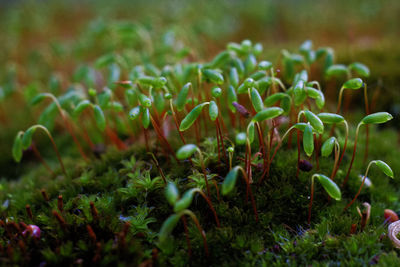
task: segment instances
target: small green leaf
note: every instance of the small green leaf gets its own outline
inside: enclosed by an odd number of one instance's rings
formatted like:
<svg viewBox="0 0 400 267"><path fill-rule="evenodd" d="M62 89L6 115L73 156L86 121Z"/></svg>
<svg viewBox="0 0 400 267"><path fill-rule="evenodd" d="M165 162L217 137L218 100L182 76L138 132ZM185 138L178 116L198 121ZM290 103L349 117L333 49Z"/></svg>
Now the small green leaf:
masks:
<svg viewBox="0 0 400 267"><path fill-rule="evenodd" d="M382 172L383 172L388 176L392 178L394 178L394 175L392 170L388 164L383 161L379 160L374 160L375 164L379 167Z"/></svg>
<svg viewBox="0 0 400 267"><path fill-rule="evenodd" d="M353 63L348 66L350 70L352 70L356 72L359 75L363 77L369 77L370 73L370 72L369 68L365 65L361 63L356 62L354 63Z"/></svg>
<svg viewBox="0 0 400 267"><path fill-rule="evenodd" d="M314 144L312 127L309 125L308 124L305 128L303 135L303 147L305 152L309 158L312 154L314 149Z"/></svg>
<svg viewBox="0 0 400 267"><path fill-rule="evenodd" d="M378 112L376 113L375 113L368 115L362 119L362 123L367 124L379 124L384 123L394 118L393 117L391 114L390 114L386 112Z"/></svg>
<svg viewBox="0 0 400 267"><path fill-rule="evenodd" d="M309 126L309 124L300 122L301 123L297 123L293 125L293 127L303 132L304 132L307 126Z"/></svg>
<svg viewBox="0 0 400 267"><path fill-rule="evenodd" d="M258 64L258 68L261 70L267 70L271 69L273 65L272 64L271 62L267 61L262 61Z"/></svg>
<svg viewBox="0 0 400 267"><path fill-rule="evenodd" d="M304 81L301 80L297 82L293 89L294 97L294 102L296 106L298 106L302 104L306 99L307 98L307 94L304 88Z"/></svg>
<svg viewBox="0 0 400 267"><path fill-rule="evenodd" d="M35 133L36 129L36 127L32 126L23 134L22 141L22 147L25 151L27 149L31 146L33 134Z"/></svg>
<svg viewBox="0 0 400 267"><path fill-rule="evenodd" d="M197 190L198 189L194 188L187 191L183 194L182 198L177 201L174 206L174 212L179 212L187 208L191 205L193 198L194 194Z"/></svg>
<svg viewBox="0 0 400 267"><path fill-rule="evenodd" d="M103 112L100 106L99 105L95 105L94 108L94 115L97 127L102 131L104 131L106 126L106 120Z"/></svg>
<svg viewBox="0 0 400 267"><path fill-rule="evenodd" d="M183 160L188 158L190 157L197 151L198 147L196 145L192 144L187 144L183 146L176 152L176 155L179 160Z"/></svg>
<svg viewBox="0 0 400 267"><path fill-rule="evenodd" d="M148 108L143 108L142 106L142 110L141 112L142 116L141 119L143 127L146 129L149 127L150 123L150 112Z"/></svg>
<svg viewBox="0 0 400 267"><path fill-rule="evenodd" d="M230 84L234 87L237 87L239 84L239 75L237 69L234 67L230 69L229 76L229 80Z"/></svg>
<svg viewBox="0 0 400 267"><path fill-rule="evenodd" d="M22 136L22 132L19 132L16 136L14 140L13 146L12 149L12 153L13 157L16 162L20 162L21 159L23 154L23 149Z"/></svg>
<svg viewBox="0 0 400 267"><path fill-rule="evenodd" d="M150 108L151 106L151 104L152 102L150 98L143 94L139 94L139 101L142 106L146 108Z"/></svg>
<svg viewBox="0 0 400 267"><path fill-rule="evenodd" d="M167 83L167 79L164 77L158 77L156 78L155 78L153 82L153 86L156 88L161 88Z"/></svg>
<svg viewBox="0 0 400 267"><path fill-rule="evenodd" d="M326 176L321 174L315 174L318 180L328 194L329 196L338 201L341 200L341 193L340 189L336 184L336 183Z"/></svg>
<svg viewBox="0 0 400 267"><path fill-rule="evenodd" d="M244 145L246 142L246 133L242 132L241 132L237 134L235 138L236 144L239 145Z"/></svg>
<svg viewBox="0 0 400 267"><path fill-rule="evenodd" d="M76 117L78 117L87 107L91 106L91 104L89 100L84 100L80 102L79 103L75 108L73 112L73 116Z"/></svg>
<svg viewBox="0 0 400 267"><path fill-rule="evenodd" d="M192 86L190 82L186 84L185 84L182 88L178 95L176 102L176 106L178 111L182 111L186 103L188 94L191 87Z"/></svg>
<svg viewBox="0 0 400 267"><path fill-rule="evenodd" d="M326 76L329 77L336 77L345 76L348 74L348 70L346 66L341 64L335 64L337 65L332 65L327 68L325 72Z"/></svg>
<svg viewBox="0 0 400 267"><path fill-rule="evenodd" d="M204 76L213 83L218 84L223 84L224 80L224 79L221 73L215 70L209 69L203 69L203 71L202 71Z"/></svg>
<svg viewBox="0 0 400 267"><path fill-rule="evenodd" d="M220 87L214 86L216 87L213 87L211 91L212 95L214 98L218 98L220 97L222 93L222 89Z"/></svg>
<svg viewBox="0 0 400 267"><path fill-rule="evenodd" d="M253 72L256 68L257 64L257 61L254 55L253 54L249 54L244 63L246 73L249 74Z"/></svg>
<svg viewBox="0 0 400 267"><path fill-rule="evenodd" d="M162 243L166 242L169 236L173 230L176 226L180 218L180 215L178 214L174 214L172 215L166 219L161 227L159 234L158 233L160 243Z"/></svg>
<svg viewBox="0 0 400 267"><path fill-rule="evenodd" d="M184 131L191 127L195 121L199 116L205 104L206 103L203 103L196 106L196 107L191 110L181 122L179 129L180 131Z"/></svg>
<svg viewBox="0 0 400 267"><path fill-rule="evenodd" d="M362 79L358 78L355 78L351 79L347 81L343 84L343 88L348 89L356 90L362 87L363 86L363 82Z"/></svg>
<svg viewBox="0 0 400 267"><path fill-rule="evenodd" d="M230 86L229 84L227 92L228 105L230 110L234 113L236 112L236 108L234 107L232 103L235 102L237 102L237 96L234 88L231 84Z"/></svg>
<svg viewBox="0 0 400 267"><path fill-rule="evenodd" d="M132 108L129 112L129 119L134 120L140 115L140 106L139 106Z"/></svg>
<svg viewBox="0 0 400 267"><path fill-rule="evenodd" d="M330 137L330 138L326 140L323 144L321 148L321 153L323 157L328 157L332 152L335 144L336 138L334 137Z"/></svg>
<svg viewBox="0 0 400 267"><path fill-rule="evenodd" d="M323 123L330 124L337 124L343 122L345 120L343 116L333 113L320 113L317 115Z"/></svg>
<svg viewBox="0 0 400 267"><path fill-rule="evenodd" d="M305 111L305 116L310 123L316 131L320 134L322 134L324 131L324 126L322 122L319 117L315 115L315 114L308 110Z"/></svg>
<svg viewBox="0 0 400 267"><path fill-rule="evenodd" d="M284 98L288 97L288 95L284 93L278 92L279 93L275 93L267 97L264 101L264 105L268 107L273 105L277 102L283 99Z"/></svg>
<svg viewBox="0 0 400 267"><path fill-rule="evenodd" d="M272 119L282 114L283 113L283 109L279 107L272 107L264 109L263 110L259 112L253 117L252 121L256 122L260 122L268 119Z"/></svg>
<svg viewBox="0 0 400 267"><path fill-rule="evenodd" d="M264 107L262 99L258 91L258 90L253 87L251 90L251 98L252 104L256 112L258 112L262 111Z"/></svg>
<svg viewBox="0 0 400 267"><path fill-rule="evenodd" d="M169 182L166 187L165 192L166 197L169 204L174 205L177 201L179 197L179 193L178 189L175 184L176 183L170 182Z"/></svg>
<svg viewBox="0 0 400 267"><path fill-rule="evenodd" d="M215 68L225 64L230 58L230 55L229 51L222 51L214 57L214 58L211 62L211 66Z"/></svg>
<svg viewBox="0 0 400 267"><path fill-rule="evenodd" d="M106 89L105 91L98 95L98 100L99 106L103 109L104 109L108 108L109 104L110 101L112 96L111 91L112 90Z"/></svg>
<svg viewBox="0 0 400 267"><path fill-rule="evenodd" d="M248 134L248 138L250 143L253 143L254 139L255 128L254 123L255 122L251 121L248 126L247 132Z"/></svg>
<svg viewBox="0 0 400 267"><path fill-rule="evenodd" d="M233 189L236 183L237 177L238 177L239 167L237 166L233 168L232 168L225 178L222 185L222 195L226 195L230 193Z"/></svg>
<svg viewBox="0 0 400 267"><path fill-rule="evenodd" d="M42 93L37 95L31 100L30 104L32 105L35 105L39 103L46 98L46 93Z"/></svg>
<svg viewBox="0 0 400 267"><path fill-rule="evenodd" d="M214 121L217 119L218 115L218 107L216 103L214 102L216 101L210 101L209 106L209 115L211 120Z"/></svg>
<svg viewBox="0 0 400 267"><path fill-rule="evenodd" d="M116 112L122 112L124 110L123 106L120 102L116 101L113 101L109 103L108 108L109 108Z"/></svg>

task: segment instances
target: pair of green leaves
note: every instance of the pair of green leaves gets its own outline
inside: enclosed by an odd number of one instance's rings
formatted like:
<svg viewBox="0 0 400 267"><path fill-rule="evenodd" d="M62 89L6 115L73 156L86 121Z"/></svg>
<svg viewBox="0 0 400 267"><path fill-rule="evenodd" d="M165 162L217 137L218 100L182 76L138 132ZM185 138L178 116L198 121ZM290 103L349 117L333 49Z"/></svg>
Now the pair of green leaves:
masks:
<svg viewBox="0 0 400 267"><path fill-rule="evenodd" d="M150 113L149 108L142 106L138 106L133 108L129 111L129 117L131 120L135 120L140 114L142 115L141 119L143 127L146 129L149 127L150 123Z"/></svg>
<svg viewBox="0 0 400 267"><path fill-rule="evenodd" d="M199 189L195 188L187 190L180 199L179 191L174 182L169 182L165 190L165 194L168 202L174 207L174 212L179 212L189 207L191 204L193 200L194 195Z"/></svg>
<svg viewBox="0 0 400 267"><path fill-rule="evenodd" d="M99 105L95 105L93 104L88 100L83 100L76 106L73 112L74 117L78 117L85 109L89 107L93 109L95 121L98 128L102 131L104 131L106 127L106 119L104 113L102 109Z"/></svg>
<svg viewBox="0 0 400 267"><path fill-rule="evenodd" d="M204 106L209 105L209 115L211 120L214 121L217 119L218 115L218 107L214 100L209 102L206 102L198 105L189 112L186 116L181 122L179 129L180 131L184 131L190 128L194 123L201 113Z"/></svg>

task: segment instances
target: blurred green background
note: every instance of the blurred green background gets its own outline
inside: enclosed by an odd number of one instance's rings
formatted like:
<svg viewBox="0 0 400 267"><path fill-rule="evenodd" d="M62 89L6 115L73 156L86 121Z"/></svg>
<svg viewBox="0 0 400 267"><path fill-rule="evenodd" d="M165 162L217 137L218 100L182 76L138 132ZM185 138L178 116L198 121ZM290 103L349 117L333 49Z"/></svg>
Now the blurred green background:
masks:
<svg viewBox="0 0 400 267"><path fill-rule="evenodd" d="M20 171L11 159L11 147L15 134L22 129L26 129L37 116L21 95L35 94L39 91L51 91L53 81L58 81L63 91L72 84L74 71L81 65L91 64L99 57L107 53L132 49L133 59L137 54L137 62L146 61L160 67L173 62L177 59L165 57L165 49L181 49L186 56L180 60L206 60L212 58L231 41L239 42L245 38L264 45L263 57L276 63L282 48L294 52L305 39L311 39L315 46L329 46L335 49L336 62L343 63L358 61L368 65L372 72L368 82L372 98L379 99L373 107L375 111L384 109L398 117L400 100L400 26L400 0L339 0L333 1L323 0L237 1L233 0L217 1L210 0L168 1L143 0L135 1L0 1L0 152L0 177L17 177Z"/></svg>

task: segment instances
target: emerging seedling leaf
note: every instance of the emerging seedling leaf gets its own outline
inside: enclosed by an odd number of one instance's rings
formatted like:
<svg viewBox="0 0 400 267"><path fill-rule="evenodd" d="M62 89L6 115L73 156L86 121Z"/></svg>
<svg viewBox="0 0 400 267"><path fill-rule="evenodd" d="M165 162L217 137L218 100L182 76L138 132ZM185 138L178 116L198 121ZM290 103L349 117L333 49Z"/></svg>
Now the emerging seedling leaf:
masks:
<svg viewBox="0 0 400 267"><path fill-rule="evenodd" d="M341 193L340 189L335 182L334 183L331 179L324 175L320 174L316 174L316 176L318 180L325 190L329 195L329 196L338 201L341 200Z"/></svg>
<svg viewBox="0 0 400 267"><path fill-rule="evenodd" d="M166 197L168 202L172 205L175 205L179 197L179 193L178 189L175 184L176 183L170 182L169 182L166 187L165 192Z"/></svg>
<svg viewBox="0 0 400 267"><path fill-rule="evenodd" d="M391 114L390 114L386 112L379 112L371 114L363 118L361 122L365 124L379 124L384 123L394 118L393 117Z"/></svg>
<svg viewBox="0 0 400 267"><path fill-rule="evenodd" d="M344 121L344 117L340 115L333 113L320 113L317 115L323 123L330 124L336 124L340 123Z"/></svg>
<svg viewBox="0 0 400 267"><path fill-rule="evenodd" d="M218 115L218 107L216 103L214 102L216 101L210 101L209 106L209 115L211 120L214 121L217 119Z"/></svg>
<svg viewBox="0 0 400 267"><path fill-rule="evenodd" d="M324 126L320 118L310 111L306 110L305 113L305 115L307 119L315 130L319 133L322 134L324 130Z"/></svg>
<svg viewBox="0 0 400 267"><path fill-rule="evenodd" d="M254 122L260 122L268 119L272 119L282 114L285 111L281 108L277 107L271 107L262 110L255 115L252 120Z"/></svg>
<svg viewBox="0 0 400 267"><path fill-rule="evenodd" d="M237 165L236 167L232 168L230 172L226 176L222 185L222 194L225 195L229 194L233 189L234 187L238 176L239 168Z"/></svg>
<svg viewBox="0 0 400 267"><path fill-rule="evenodd" d="M100 106L96 105L94 107L94 115L97 127L102 131L104 131L106 126L106 122L104 114Z"/></svg>
<svg viewBox="0 0 400 267"><path fill-rule="evenodd" d="M392 170L389 165L384 162L385 161L380 160L376 160L375 163L380 169L383 172L388 176L392 178L394 178L394 175Z"/></svg>
<svg viewBox="0 0 400 267"><path fill-rule="evenodd" d="M196 145L192 144L187 144L183 146L177 151L176 155L179 160L183 160L188 158L192 156L196 151L199 148Z"/></svg>
<svg viewBox="0 0 400 267"><path fill-rule="evenodd" d="M184 131L191 127L195 121L199 116L201 113L203 106L204 108L204 103L197 105L196 107L191 110L181 122L179 129L180 131Z"/></svg>
<svg viewBox="0 0 400 267"><path fill-rule="evenodd" d="M252 104L256 112L258 112L262 111L264 107L262 99L257 89L253 87L251 90L251 98Z"/></svg>
<svg viewBox="0 0 400 267"><path fill-rule="evenodd" d="M14 140L13 146L12 149L12 153L13 157L16 162L20 162L21 159L23 154L23 150L22 137L23 133L21 132L19 132L16 136Z"/></svg>
<svg viewBox="0 0 400 267"><path fill-rule="evenodd" d="M185 84L179 93L177 98L176 105L178 111L182 111L186 103L189 90L191 86L191 83L186 83L188 84Z"/></svg>
<svg viewBox="0 0 400 267"><path fill-rule="evenodd" d="M312 127L309 125L308 124L305 128L303 136L303 146L304 150L307 155L307 156L311 156L313 152L314 148L314 144Z"/></svg>
<svg viewBox="0 0 400 267"><path fill-rule="evenodd" d="M335 137L331 137L325 141L321 148L321 153L323 157L327 157L332 153L335 143L336 138Z"/></svg>
<svg viewBox="0 0 400 267"><path fill-rule="evenodd" d="M191 205L193 198L194 194L197 190L196 187L185 192L181 199L176 202L174 206L174 212L179 212L187 208Z"/></svg>

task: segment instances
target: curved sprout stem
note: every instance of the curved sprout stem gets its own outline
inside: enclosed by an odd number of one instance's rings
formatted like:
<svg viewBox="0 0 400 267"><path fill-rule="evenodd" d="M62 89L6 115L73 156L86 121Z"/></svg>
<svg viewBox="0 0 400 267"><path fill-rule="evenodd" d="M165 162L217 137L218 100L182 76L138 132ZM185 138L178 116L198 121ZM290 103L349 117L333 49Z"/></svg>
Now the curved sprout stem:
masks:
<svg viewBox="0 0 400 267"><path fill-rule="evenodd" d="M197 188L196 190L195 188L195 192L198 192L206 201L209 207L213 214L218 228L220 227L220 223L216 212L213 206L209 197L207 197L201 189Z"/></svg>
<svg viewBox="0 0 400 267"><path fill-rule="evenodd" d="M180 212L181 216L183 215L187 215L191 217L191 218L195 224L203 239L203 243L206 255L209 256L208 246L207 244L206 235L199 222L195 214L191 211L187 209L184 210Z"/></svg>
<svg viewBox="0 0 400 267"><path fill-rule="evenodd" d="M372 164L377 162L374 160L372 161L368 164L368 165L365 173L361 184L358 191L353 199L344 209L345 212L356 200L361 191L367 177L367 175Z"/></svg>
<svg viewBox="0 0 400 267"><path fill-rule="evenodd" d="M343 121L343 122L345 126L346 132L345 138L345 142L343 148L343 150L338 163L337 164L335 169L330 178L332 179L330 180L334 180L334 179L342 161L344 156L344 154L346 150L348 140L349 128L348 124L346 120Z"/></svg>
<svg viewBox="0 0 400 267"><path fill-rule="evenodd" d="M343 188L346 184L348 180L352 166L353 162L354 162L356 150L357 144L358 135L360 127L360 126L364 124L361 121L358 125L356 130L354 144L352 158L346 176L342 185Z"/></svg>
<svg viewBox="0 0 400 267"><path fill-rule="evenodd" d="M199 154L200 162L202 170L206 185L207 191L208 198L209 197L211 197L209 185L204 163L204 159L201 151L198 147L196 149Z"/></svg>
<svg viewBox="0 0 400 267"><path fill-rule="evenodd" d="M242 172L243 176L244 181L245 180L247 187L248 193L249 191L251 202L252 202L253 210L255 215L255 219L258 223L258 214L254 198L250 185L248 177L245 171L242 167L238 166L238 169Z"/></svg>

